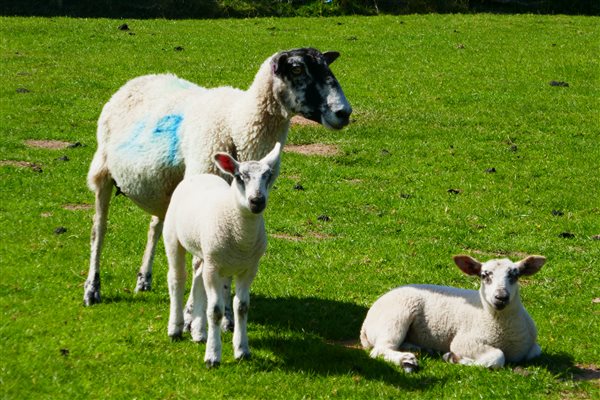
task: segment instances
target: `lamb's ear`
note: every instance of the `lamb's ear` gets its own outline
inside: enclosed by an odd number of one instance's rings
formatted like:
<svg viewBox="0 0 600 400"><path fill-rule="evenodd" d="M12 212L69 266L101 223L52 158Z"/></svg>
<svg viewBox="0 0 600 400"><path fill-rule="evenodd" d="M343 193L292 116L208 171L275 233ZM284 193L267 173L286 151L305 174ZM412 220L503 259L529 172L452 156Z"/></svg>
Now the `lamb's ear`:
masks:
<svg viewBox="0 0 600 400"><path fill-rule="evenodd" d="M327 64L330 65L340 56L340 53L336 51L328 51L324 53L323 54L323 55Z"/></svg>
<svg viewBox="0 0 600 400"><path fill-rule="evenodd" d="M215 162L218 168L223 172L230 175L235 176L238 171L239 163L232 157L226 153L216 153L214 157Z"/></svg>
<svg viewBox="0 0 600 400"><path fill-rule="evenodd" d="M465 274L470 275L475 275L479 276L481 271L482 264L477 260L467 255L457 255L453 257L455 263Z"/></svg>
<svg viewBox="0 0 600 400"><path fill-rule="evenodd" d="M546 258L542 256L537 255L533 255L525 258L517 263L517 267L520 275L528 276L537 273L546 262Z"/></svg>
<svg viewBox="0 0 600 400"><path fill-rule="evenodd" d="M261 161L262 162L268 164L271 169L275 166L279 159L281 152L281 145L278 141L274 147Z"/></svg>

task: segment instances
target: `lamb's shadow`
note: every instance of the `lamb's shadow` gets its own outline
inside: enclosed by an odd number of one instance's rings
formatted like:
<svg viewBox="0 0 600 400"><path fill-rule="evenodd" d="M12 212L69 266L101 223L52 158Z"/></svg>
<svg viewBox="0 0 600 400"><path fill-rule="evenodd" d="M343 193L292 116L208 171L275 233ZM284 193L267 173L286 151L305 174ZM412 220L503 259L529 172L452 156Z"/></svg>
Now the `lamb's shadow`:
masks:
<svg viewBox="0 0 600 400"><path fill-rule="evenodd" d="M526 363L526 365L537 366L541 367L547 370L557 377L562 380L581 381L597 380L600 379L600 371L592 367L589 368L582 365L576 365L572 356L566 353L547 353L543 352L540 356Z"/></svg>
<svg viewBox="0 0 600 400"><path fill-rule="evenodd" d="M273 332L290 331L301 334L302 336L274 334L251 342L251 347L257 349L267 349L275 354L278 360L277 367L294 371L302 371L322 375L352 375L357 379L380 380L390 385L399 386L406 390L420 390L442 380L416 373L408 374L397 367L378 359L372 359L359 345L359 333L362 322L367 312L366 308L353 303L336 301L312 297L300 298L296 297L270 298L254 294L251 299L252 306L249 318L250 322L273 328ZM259 361L257 366L263 367Z"/></svg>

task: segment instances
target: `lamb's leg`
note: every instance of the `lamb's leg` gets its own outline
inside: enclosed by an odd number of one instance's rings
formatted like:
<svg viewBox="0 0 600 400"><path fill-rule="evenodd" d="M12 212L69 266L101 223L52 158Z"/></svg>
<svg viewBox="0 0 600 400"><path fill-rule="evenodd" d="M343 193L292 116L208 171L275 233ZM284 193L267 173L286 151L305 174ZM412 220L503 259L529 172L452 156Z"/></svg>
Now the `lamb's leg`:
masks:
<svg viewBox="0 0 600 400"><path fill-rule="evenodd" d="M404 352L395 350L395 346L387 344L389 345L377 345L371 350L370 355L372 358L376 358L381 355L386 361L390 362L402 367L406 372L415 372L418 368L418 362L416 357L414 353L408 352Z"/></svg>
<svg viewBox="0 0 600 400"><path fill-rule="evenodd" d="M221 328L223 332L230 332L234 331L235 326L233 313L232 310L232 300L231 296L232 282L232 278L226 278L223 288L224 308L224 317L221 324Z"/></svg>
<svg viewBox="0 0 600 400"><path fill-rule="evenodd" d="M218 366L221 360L221 351L222 347L220 333L220 326L224 311L223 296L223 291L224 279L220 277L216 271L207 264L206 259L202 271L202 276L207 297L207 309L208 335L204 360L207 367L210 368Z"/></svg>
<svg viewBox="0 0 600 400"><path fill-rule="evenodd" d="M443 359L448 362L466 365L475 365L495 369L503 367L505 363L505 357L503 352L499 349L480 342L476 339L464 338L456 338L450 345L450 352L444 354Z"/></svg>
<svg viewBox="0 0 600 400"><path fill-rule="evenodd" d="M101 252L106 231L108 212L112 191L112 181L110 175L106 172L95 174L91 173L94 184L95 196L95 212L91 234L91 249L89 270L87 279L84 285L84 304L87 306L100 302L100 288L101 284L100 277L100 260Z"/></svg>
<svg viewBox="0 0 600 400"><path fill-rule="evenodd" d="M207 316L206 312L207 308L207 296L202 275L202 260L194 257L194 278L188 303L191 308L190 313L190 329L193 341L198 342L207 342Z"/></svg>
<svg viewBox="0 0 600 400"><path fill-rule="evenodd" d="M153 215L149 227L147 238L147 242L140 270L137 277L137 284L134 292L147 291L151 290L152 278L152 268L156 247L161 235L163 226L163 219Z"/></svg>
<svg viewBox="0 0 600 400"><path fill-rule="evenodd" d="M201 268L202 263L202 259L193 255L192 261L193 271L193 277L191 290L184 310L184 332L190 331L193 318L194 301L195 293L195 287L197 283L197 275ZM201 282L201 275L199 279Z"/></svg>
<svg viewBox="0 0 600 400"><path fill-rule="evenodd" d="M236 359L248 359L250 356L247 333L247 320L250 302L250 286L255 276L255 272L248 272L242 275L241 275L236 278L236 292L233 303L234 310L235 326L233 334L233 339L234 355Z"/></svg>
<svg viewBox="0 0 600 400"><path fill-rule="evenodd" d="M170 313L168 325L168 335L174 340L182 338L184 318L183 320L183 303L186 277L185 260L186 251L176 240L165 244L165 248L169 266L168 279L168 283L170 299Z"/></svg>

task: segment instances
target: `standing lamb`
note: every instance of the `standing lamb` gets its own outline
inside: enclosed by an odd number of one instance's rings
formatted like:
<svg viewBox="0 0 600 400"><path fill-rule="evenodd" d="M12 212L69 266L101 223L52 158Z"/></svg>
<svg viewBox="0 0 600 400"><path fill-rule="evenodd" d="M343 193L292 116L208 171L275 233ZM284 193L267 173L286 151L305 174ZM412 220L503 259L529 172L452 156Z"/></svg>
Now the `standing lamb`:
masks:
<svg viewBox="0 0 600 400"><path fill-rule="evenodd" d="M408 372L417 369L418 363L414 353L399 351L400 349L413 350L421 348L445 353L443 357L447 362L496 368L504 367L505 362L517 362L537 357L542 352L536 341L537 331L534 323L520 301L518 277L536 274L545 263L545 258L541 256L530 256L518 262L514 263L507 259L495 259L482 263L466 255L454 256L455 263L465 274L478 276L482 279L479 291L432 285L409 285L396 288L379 298L370 309L363 324L360 336L363 347L370 350L371 357L383 356L385 360L401 366Z"/></svg>
<svg viewBox="0 0 600 400"><path fill-rule="evenodd" d="M199 264L194 265L195 272L192 287L195 299L192 314L192 335L199 341L207 341L204 361L208 367L218 366L221 359L221 340L219 327L224 314L224 293L222 289L227 277L235 276L234 320L233 346L236 359L248 358L250 354L246 329L249 306L249 289L258 269L258 263L265 251L267 244L263 212L266 207L270 188L276 178L275 169L279 162L281 145L277 143L271 152L261 160L239 163L227 153L216 153L214 162L220 170L234 178L230 185L220 177L208 174L186 176L174 191L165 219L163 238L169 265L168 277L170 298L170 314L167 333L173 338L180 338L184 329L183 300L186 277L186 251L192 253ZM206 331L208 321L208 337Z"/></svg>
<svg viewBox="0 0 600 400"><path fill-rule="evenodd" d="M320 52L309 47L276 53L264 61L248 90L244 91L228 87L205 89L172 75L148 75L133 79L118 90L104 107L99 118L97 134L98 148L91 163L87 179L89 188L95 192L95 213L91 236L91 251L89 272L84 287L84 304L89 305L100 302L100 255L106 230L108 210L113 186L152 216L147 243L137 281L136 291L151 290L152 266L156 246L161 233L165 214L173 191L184 176L202 173L218 173L212 161L216 151L224 151L235 156L240 161L259 159L268 153L275 143L285 144L291 118L295 113L318 122L331 129L340 129L348 124L352 110L329 66L340 54L336 52ZM273 171L275 178L279 172L279 160Z"/></svg>

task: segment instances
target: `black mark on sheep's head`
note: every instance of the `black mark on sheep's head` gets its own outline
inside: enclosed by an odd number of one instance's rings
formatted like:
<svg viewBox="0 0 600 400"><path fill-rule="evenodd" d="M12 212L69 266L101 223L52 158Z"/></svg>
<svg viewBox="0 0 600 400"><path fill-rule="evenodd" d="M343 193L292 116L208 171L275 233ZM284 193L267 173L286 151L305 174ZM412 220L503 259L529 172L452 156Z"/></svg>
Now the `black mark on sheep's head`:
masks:
<svg viewBox="0 0 600 400"><path fill-rule="evenodd" d="M314 48L301 48L278 53L272 58L271 65L274 76L279 79L280 85L276 85L276 93L281 101L288 110L295 114L300 114L306 118L317 122L331 129L341 129L348 124L352 109L343 92L342 88L329 67L339 56L339 52L328 52L322 53Z"/></svg>

